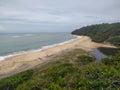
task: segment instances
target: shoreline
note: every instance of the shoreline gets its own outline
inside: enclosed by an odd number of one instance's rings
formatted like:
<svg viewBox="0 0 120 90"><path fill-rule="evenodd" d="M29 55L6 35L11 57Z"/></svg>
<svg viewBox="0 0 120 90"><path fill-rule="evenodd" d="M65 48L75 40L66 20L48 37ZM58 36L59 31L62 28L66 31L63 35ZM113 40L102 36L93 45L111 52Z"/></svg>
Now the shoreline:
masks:
<svg viewBox="0 0 120 90"><path fill-rule="evenodd" d="M60 44L60 43L54 46L52 46L48 48L46 48L42 50L40 50L28 52L24 54L19 55L8 58L4 60L0 61L0 78L6 77L19 72L32 68L38 65L41 65L46 62L52 61L52 58L56 57L56 56L64 53L70 50L77 49L77 48L82 49L88 52L92 50L93 48L102 47L112 47L110 48L114 47L114 46L98 43L92 42L92 41L89 37L85 36L79 36L82 38L80 38L77 36L78 37L73 39L75 40L69 40L69 42L66 41L66 43Z"/></svg>
<svg viewBox="0 0 120 90"><path fill-rule="evenodd" d="M6 60L6 59L20 55L26 54L30 52L36 52L44 50L50 48L61 45L68 43L76 39L81 37L82 36L73 35L71 36L76 37L74 38L60 43L50 44L52 45L42 46L41 48L28 50L26 51L20 51L11 53L7 55L0 56L0 61Z"/></svg>

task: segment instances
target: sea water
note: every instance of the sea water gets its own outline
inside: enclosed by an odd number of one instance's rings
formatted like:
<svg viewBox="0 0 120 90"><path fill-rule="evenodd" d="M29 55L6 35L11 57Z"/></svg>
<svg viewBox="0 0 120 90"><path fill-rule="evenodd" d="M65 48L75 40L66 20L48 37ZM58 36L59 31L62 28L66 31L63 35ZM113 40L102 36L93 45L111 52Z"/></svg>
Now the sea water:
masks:
<svg viewBox="0 0 120 90"><path fill-rule="evenodd" d="M41 50L43 48L47 48L57 45L58 43L61 44L66 41L72 40L76 37L74 37L69 33L54 33L56 32L52 33L51 32L49 33L24 33L20 34L16 33L0 34L0 60L4 60L5 58L9 57L23 53L28 52L26 51L37 50Z"/></svg>

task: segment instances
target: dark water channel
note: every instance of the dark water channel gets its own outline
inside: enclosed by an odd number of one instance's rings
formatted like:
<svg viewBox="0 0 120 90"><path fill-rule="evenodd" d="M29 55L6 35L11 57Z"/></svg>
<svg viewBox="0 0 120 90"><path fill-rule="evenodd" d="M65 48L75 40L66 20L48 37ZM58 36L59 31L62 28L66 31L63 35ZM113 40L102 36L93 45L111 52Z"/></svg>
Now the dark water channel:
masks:
<svg viewBox="0 0 120 90"><path fill-rule="evenodd" d="M96 58L96 61L98 61L102 59L102 58L106 58L108 56L106 55L101 52L96 48L94 49L92 49L94 50L88 53Z"/></svg>

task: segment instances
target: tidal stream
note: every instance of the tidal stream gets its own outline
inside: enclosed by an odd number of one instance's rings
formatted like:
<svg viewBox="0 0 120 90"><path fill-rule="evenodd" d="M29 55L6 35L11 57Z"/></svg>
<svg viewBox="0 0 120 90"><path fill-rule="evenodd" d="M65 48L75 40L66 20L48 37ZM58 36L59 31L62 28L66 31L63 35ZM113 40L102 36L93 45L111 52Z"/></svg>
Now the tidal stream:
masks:
<svg viewBox="0 0 120 90"><path fill-rule="evenodd" d="M96 58L96 62L102 59L102 58L106 58L108 56L106 55L101 52L96 48L94 49L92 49L94 50L88 53Z"/></svg>

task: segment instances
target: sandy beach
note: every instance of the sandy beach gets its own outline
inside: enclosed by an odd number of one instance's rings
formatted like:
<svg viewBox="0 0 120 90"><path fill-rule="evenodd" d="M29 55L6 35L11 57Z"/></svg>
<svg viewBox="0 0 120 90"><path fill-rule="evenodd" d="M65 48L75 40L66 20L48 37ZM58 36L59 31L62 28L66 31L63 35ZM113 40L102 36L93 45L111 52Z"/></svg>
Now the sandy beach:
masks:
<svg viewBox="0 0 120 90"><path fill-rule="evenodd" d="M24 54L19 55L12 57L5 59L7 60L0 61L0 78L1 78L12 75L12 74L22 71L32 68L38 65L42 65L45 61L46 62L50 60L52 60L52 58L60 54L62 54L70 50L78 48L85 50L88 52L92 50L93 48L102 47L113 47L115 46L107 45L105 44L92 42L90 38L86 36L82 36L80 37L76 37L78 38L74 40L64 44L59 45L49 48L43 49L45 50L37 51L31 51Z"/></svg>

